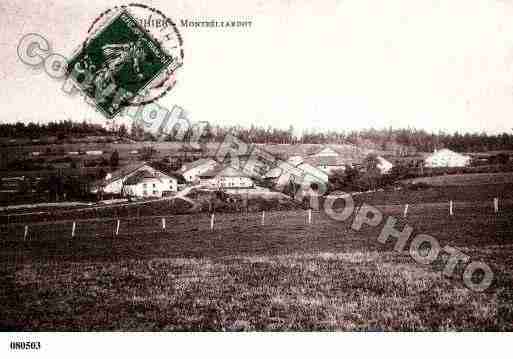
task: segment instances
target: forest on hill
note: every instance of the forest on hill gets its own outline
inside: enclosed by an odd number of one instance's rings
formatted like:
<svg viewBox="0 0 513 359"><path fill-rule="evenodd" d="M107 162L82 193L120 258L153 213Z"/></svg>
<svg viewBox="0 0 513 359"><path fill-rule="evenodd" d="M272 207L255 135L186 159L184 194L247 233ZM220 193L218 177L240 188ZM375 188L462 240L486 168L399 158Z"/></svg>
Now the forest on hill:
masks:
<svg viewBox="0 0 513 359"><path fill-rule="evenodd" d="M400 154L412 154L416 152L427 152L446 147L458 152L513 151L513 133L490 134L484 133L447 133L442 131L435 133L412 128L400 129L389 128L381 129L368 129L345 131L321 130L304 130L298 135L293 126L285 129L257 126L246 127L240 126L222 126L209 124L204 128L202 140L206 142L222 142L225 136L229 133L248 143L275 144L350 144L378 150L394 151ZM129 130L125 125L117 126L115 130L109 129L99 124L67 120L58 122L36 123L8 123L0 124L0 137L9 138L29 138L34 139L49 136L54 136L62 140L69 138L78 138L88 136L108 136L129 137L134 140L155 140L152 134L144 131L140 126L134 124ZM170 141L177 140L169 135L165 140ZM185 140L193 134L189 132L185 137Z"/></svg>

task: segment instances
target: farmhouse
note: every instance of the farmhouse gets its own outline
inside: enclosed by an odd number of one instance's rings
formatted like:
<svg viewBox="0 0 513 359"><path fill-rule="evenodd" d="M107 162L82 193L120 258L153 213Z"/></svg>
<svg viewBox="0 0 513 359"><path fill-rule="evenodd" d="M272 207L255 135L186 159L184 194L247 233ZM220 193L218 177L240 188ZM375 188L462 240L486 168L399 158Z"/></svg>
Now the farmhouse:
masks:
<svg viewBox="0 0 513 359"><path fill-rule="evenodd" d="M145 170L136 173L127 178L124 182L122 193L124 196L131 197L145 198L148 197L161 197L164 192L169 190L169 185L165 184L165 179L161 178L155 174Z"/></svg>
<svg viewBox="0 0 513 359"><path fill-rule="evenodd" d="M426 157L421 154L417 154L417 155L408 156L404 157L400 156L389 156L387 157L389 161L393 163L395 166L399 166L411 168L419 168L423 167L424 162L425 158Z"/></svg>
<svg viewBox="0 0 513 359"><path fill-rule="evenodd" d="M380 171L381 174L386 174L390 173L391 169L393 168L393 164L391 162L384 158L380 156L375 157L377 158L378 162L377 167Z"/></svg>
<svg viewBox="0 0 513 359"><path fill-rule="evenodd" d="M224 167L218 167L209 171L199 175L200 180L200 184L205 185L210 187L227 189L244 188L254 188L254 183L252 179L242 172L234 168L229 166Z"/></svg>
<svg viewBox="0 0 513 359"><path fill-rule="evenodd" d="M336 170L345 170L346 166L349 165L344 159L337 156L324 156L318 157L308 158L304 161L314 167L319 169L329 174Z"/></svg>
<svg viewBox="0 0 513 359"><path fill-rule="evenodd" d="M365 155L361 150L356 147L351 146L349 147L345 147L340 150L336 150L330 147L326 147L316 153L306 156L304 162L329 174L336 170L345 170L347 166L354 166L362 163Z"/></svg>
<svg viewBox="0 0 513 359"><path fill-rule="evenodd" d="M176 192L178 188L178 181L176 176L172 176L157 170L144 162L128 165L106 175L105 179L98 181L92 185L92 192L97 193L118 194L118 195L142 197L161 197L164 192Z"/></svg>
<svg viewBox="0 0 513 359"><path fill-rule="evenodd" d="M322 157L339 156L339 153L330 147L325 147L321 150L310 154L310 157Z"/></svg>
<svg viewBox="0 0 513 359"><path fill-rule="evenodd" d="M195 182L199 180L199 176L203 174L213 170L218 164L217 162L208 158L204 158L190 163L184 164L180 170L180 174L184 177L187 182Z"/></svg>
<svg viewBox="0 0 513 359"><path fill-rule="evenodd" d="M457 153L448 149L443 149L436 151L425 159L425 167L431 168L436 167L464 167L469 166L471 158L468 156Z"/></svg>
<svg viewBox="0 0 513 359"><path fill-rule="evenodd" d="M304 162L302 157L298 156L294 156L279 166L272 169L263 177L268 182L270 186L281 189L290 184L294 184L301 187L308 187L310 184L315 183L321 188L327 185L328 181L328 173L307 163Z"/></svg>
<svg viewBox="0 0 513 359"><path fill-rule="evenodd" d="M304 173L303 180L313 183L317 183L318 185L327 184L329 180L329 176L327 172L323 170L313 166L307 163L302 163L296 167Z"/></svg>

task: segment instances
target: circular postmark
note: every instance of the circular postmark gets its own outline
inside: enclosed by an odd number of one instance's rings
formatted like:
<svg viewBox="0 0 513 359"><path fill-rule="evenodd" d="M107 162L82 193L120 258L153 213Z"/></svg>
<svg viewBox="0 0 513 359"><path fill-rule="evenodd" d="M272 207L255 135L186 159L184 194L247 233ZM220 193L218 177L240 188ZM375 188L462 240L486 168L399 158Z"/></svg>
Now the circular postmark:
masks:
<svg viewBox="0 0 513 359"><path fill-rule="evenodd" d="M88 30L86 39L83 44L84 48L88 43L103 28L123 11L128 12L146 32L153 39L158 43L163 51L173 59L167 66L167 67L151 80L143 90L134 97L126 101L124 105L131 106L140 106L153 102L167 94L176 84L176 72L183 64L184 53L183 48L183 40L175 23L168 17L159 10L143 4L131 3L132 4L118 6L108 9L95 18Z"/></svg>

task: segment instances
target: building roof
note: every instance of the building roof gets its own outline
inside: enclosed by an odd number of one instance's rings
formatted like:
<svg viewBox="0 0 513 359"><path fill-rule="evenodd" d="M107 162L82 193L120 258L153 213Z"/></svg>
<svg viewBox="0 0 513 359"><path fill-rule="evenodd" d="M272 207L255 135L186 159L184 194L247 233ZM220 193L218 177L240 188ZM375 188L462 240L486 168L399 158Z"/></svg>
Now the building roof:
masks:
<svg viewBox="0 0 513 359"><path fill-rule="evenodd" d="M310 156L317 157L324 157L328 156L329 157L338 156L341 154L329 146L327 146L322 149L321 150L314 153L310 154Z"/></svg>
<svg viewBox="0 0 513 359"><path fill-rule="evenodd" d="M176 179L177 181L177 183L182 184L186 183L186 180L181 173L174 172L170 171L161 171L165 174Z"/></svg>
<svg viewBox="0 0 513 359"><path fill-rule="evenodd" d="M379 162L377 166L379 170L383 173L387 173L389 171L394 167L393 163L392 163L385 158L381 156L376 156L376 157L378 161Z"/></svg>
<svg viewBox="0 0 513 359"><path fill-rule="evenodd" d="M330 146L326 146L320 150L318 150L306 157L304 162L312 166L317 167L328 166L339 167L347 165L351 165L357 163L362 163L366 155L361 149L356 146L350 145L340 145L336 148Z"/></svg>
<svg viewBox="0 0 513 359"><path fill-rule="evenodd" d="M295 154L289 157L286 163L290 166L304 170L305 168L328 166L340 167L350 165L361 164L366 156L366 152L357 146L350 144L343 145L332 145L328 146L316 145L289 146L293 149L290 152ZM283 174L284 168L278 166L271 169L265 174L264 178L278 178ZM321 177L325 178L324 172Z"/></svg>
<svg viewBox="0 0 513 359"><path fill-rule="evenodd" d="M333 145L323 146L320 148L312 148L307 152L307 156L321 156L319 157L328 156L332 156L355 157L364 157L366 152L359 147L355 145L351 144L341 144L339 145Z"/></svg>
<svg viewBox="0 0 513 359"><path fill-rule="evenodd" d="M205 165L210 164L216 164L218 163L214 160L209 158L202 158L193 162L185 163L180 170L180 173L184 173L194 168Z"/></svg>
<svg viewBox="0 0 513 359"><path fill-rule="evenodd" d="M379 156L376 156L377 160L382 164L389 165L393 165L393 163L385 158L381 156L377 155Z"/></svg>
<svg viewBox="0 0 513 359"><path fill-rule="evenodd" d="M426 158L426 160L427 161L437 158L445 158L443 157L450 158L456 158L464 160L466 159L470 159L470 156L465 155L458 153L446 148L434 152Z"/></svg>
<svg viewBox="0 0 513 359"><path fill-rule="evenodd" d="M269 170L263 177L266 178L270 179L271 178L277 178L281 176L283 172L283 169L277 166Z"/></svg>
<svg viewBox="0 0 513 359"><path fill-rule="evenodd" d="M218 166L212 170L210 170L199 176L201 178L227 177L249 177L250 176L241 171L230 166Z"/></svg>
<svg viewBox="0 0 513 359"><path fill-rule="evenodd" d="M313 177L321 182L327 183L329 179L328 174L325 172L319 169L318 168L307 163L299 164L298 168L304 172L304 174L309 176L308 180L312 180Z"/></svg>
<svg viewBox="0 0 513 359"><path fill-rule="evenodd" d="M123 166L114 171L107 173L111 176L108 179L104 178L93 182L93 187L98 186L103 186L107 184L115 181L121 178L123 178L132 173L136 171L143 166L148 163L141 161L137 162Z"/></svg>
<svg viewBox="0 0 513 359"><path fill-rule="evenodd" d="M140 183L144 181L153 180L161 181L158 177L146 170L142 170L130 176L124 181L124 185L135 185Z"/></svg>
<svg viewBox="0 0 513 359"><path fill-rule="evenodd" d="M329 156L313 157L313 156L305 159L305 163L309 164L316 167L321 166L340 166L349 165L355 163L361 162L359 159L357 160L353 158L347 158L340 156Z"/></svg>
<svg viewBox="0 0 513 359"><path fill-rule="evenodd" d="M147 172L151 174L148 170L138 171L140 169L144 166L147 166L151 168L155 171L160 173L166 176L177 178L173 174L169 174L155 168L146 162L140 161L135 163L123 166L118 169L114 171L109 173L111 177L103 179L93 182L92 185L94 187L99 187L104 186L115 181L126 177L132 174L136 174L139 172Z"/></svg>
<svg viewBox="0 0 513 359"><path fill-rule="evenodd" d="M145 165L147 165L147 163L143 161L139 161L118 168L117 170L110 172L110 177L108 181L111 182L124 177L137 170Z"/></svg>
<svg viewBox="0 0 513 359"><path fill-rule="evenodd" d="M288 170L287 167L275 167L268 172L264 177L268 179L276 179L283 175L286 177L291 176L297 175L299 173L305 175L309 175L310 177L314 177L318 179L322 182L328 182L328 174L319 168L308 163L301 163L294 167L291 163L288 164L292 167Z"/></svg>
<svg viewBox="0 0 513 359"><path fill-rule="evenodd" d="M340 155L347 156L354 153L361 153L366 154L368 150L351 143L346 143L344 144L331 144L327 145L319 144L267 144L262 146L265 151L278 156L287 158L294 155L305 157L318 154L323 155L334 155L333 151Z"/></svg>
<svg viewBox="0 0 513 359"><path fill-rule="evenodd" d="M304 158L301 156L292 156L288 158L287 162L293 166L297 166L302 163L304 162Z"/></svg>

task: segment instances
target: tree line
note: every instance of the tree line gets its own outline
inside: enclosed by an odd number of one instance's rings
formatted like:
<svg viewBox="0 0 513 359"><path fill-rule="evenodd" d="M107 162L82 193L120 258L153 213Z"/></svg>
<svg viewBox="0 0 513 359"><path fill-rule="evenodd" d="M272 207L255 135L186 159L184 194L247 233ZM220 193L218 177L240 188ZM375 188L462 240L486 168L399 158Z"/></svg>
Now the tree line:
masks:
<svg viewBox="0 0 513 359"><path fill-rule="evenodd" d="M368 148L395 152L399 155L412 154L416 152L432 152L436 149L448 148L458 152L505 151L513 150L513 133L489 134L484 132L478 133L461 132L448 133L441 131L435 133L412 128L400 129L387 128L383 129L370 129L339 131L329 130L323 131L303 130L301 134L297 134L292 125L286 130L269 127L263 127L253 126L249 127L235 126L231 127L213 126L208 128L205 136L215 142L221 141L228 132L247 142L252 143L303 144L352 144Z"/></svg>
<svg viewBox="0 0 513 359"><path fill-rule="evenodd" d="M12 123L6 123L0 124L0 137L17 138L24 138L37 139L43 137L55 137L59 138L70 137L103 136L111 135L114 133L101 125L89 123L85 121L81 122L77 122L70 120L64 120L62 121L53 121L45 123L33 123L35 122L25 123L20 122Z"/></svg>
<svg viewBox="0 0 513 359"><path fill-rule="evenodd" d="M425 130L412 128L394 129L394 128L351 130L303 130L299 133L292 125L287 129L282 129L269 126L225 126L210 124L204 128L202 140L212 142L221 142L229 132L247 143L282 144L350 144L373 149L391 151L399 155L411 155L418 151L423 152L432 152L436 149L449 148L458 152L505 151L513 150L513 133L489 134L484 132L478 133L465 133L429 132ZM134 123L129 130L125 125L109 129L99 124L66 120L65 121L42 123L8 123L0 124L0 136L11 138L38 138L46 136L57 136L57 138L95 136L108 136L129 137L135 140L156 140L153 135L145 131ZM174 141L173 135L166 137L166 141ZM185 136L185 140L193 135L191 130Z"/></svg>

